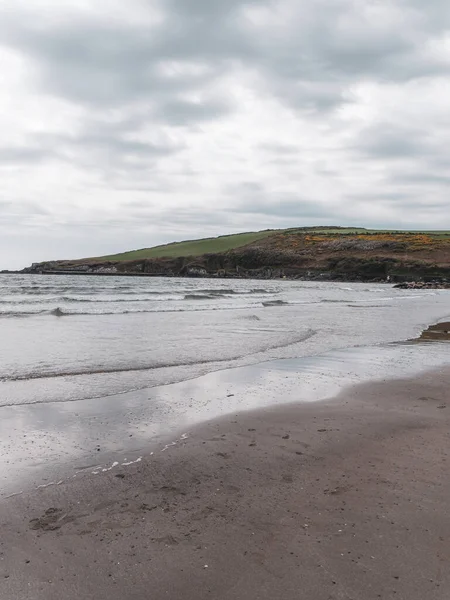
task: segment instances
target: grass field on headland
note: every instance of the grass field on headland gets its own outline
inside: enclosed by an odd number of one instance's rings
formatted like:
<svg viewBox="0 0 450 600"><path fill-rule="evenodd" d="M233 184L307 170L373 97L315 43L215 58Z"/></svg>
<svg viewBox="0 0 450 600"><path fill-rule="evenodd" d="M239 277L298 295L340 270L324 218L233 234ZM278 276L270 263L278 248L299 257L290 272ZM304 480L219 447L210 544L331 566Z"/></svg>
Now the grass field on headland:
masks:
<svg viewBox="0 0 450 600"><path fill-rule="evenodd" d="M282 230L268 230L256 232L241 233L210 238L184 241L135 250L96 258L100 261L127 261L167 257L174 258L189 256L193 257L208 254L215 254L237 249L266 239L275 236L285 235L289 237L298 234L312 234L332 238L337 236L352 235L361 236L392 235L394 240L397 235L410 234L414 236L426 235L430 242L445 239L450 239L450 231L428 231L377 230L352 227L313 227L311 228L293 228Z"/></svg>
<svg viewBox="0 0 450 600"><path fill-rule="evenodd" d="M243 233L217 237L177 242L159 246L121 253L114 255L100 257L101 260L108 261L123 261L165 257L175 258L182 256L200 256L205 254L225 252L231 250L253 243L268 237L274 234L274 230L257 232Z"/></svg>

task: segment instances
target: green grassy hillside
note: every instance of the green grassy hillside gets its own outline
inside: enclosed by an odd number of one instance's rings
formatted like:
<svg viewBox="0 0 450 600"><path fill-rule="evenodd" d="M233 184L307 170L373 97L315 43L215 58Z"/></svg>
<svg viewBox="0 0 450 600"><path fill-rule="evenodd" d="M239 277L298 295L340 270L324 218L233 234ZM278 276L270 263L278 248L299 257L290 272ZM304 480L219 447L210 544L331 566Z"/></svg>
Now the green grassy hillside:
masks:
<svg viewBox="0 0 450 600"><path fill-rule="evenodd" d="M124 261L166 257L175 258L183 256L200 256L205 254L226 252L226 251L235 249L263 239L275 233L273 230L256 232L236 234L211 238L179 242L117 254L108 256L98 257L98 260L105 261Z"/></svg>
<svg viewBox="0 0 450 600"><path fill-rule="evenodd" d="M23 271L29 273L47 273L66 272L98 275L187 276L258 277L267 278L289 277L293 278L348 281L413 281L450 280L450 231L376 230L352 227L318 226L259 231L172 243L108 256L71 260L36 263Z"/></svg>
<svg viewBox="0 0 450 600"><path fill-rule="evenodd" d="M216 254L238 249L262 240L268 240L269 245L281 235L290 237L297 234L309 234L319 236L325 236L330 239L340 236L399 235L409 234L414 235L421 234L430 236L430 241L449 237L450 232L444 231L422 231L376 230L354 227L331 227L318 227L292 228L281 230L268 230L257 232L249 232L202 239L184 241L105 256L88 258L78 262L88 262L97 261L104 262L131 261L148 259L189 257L197 257L207 254Z"/></svg>

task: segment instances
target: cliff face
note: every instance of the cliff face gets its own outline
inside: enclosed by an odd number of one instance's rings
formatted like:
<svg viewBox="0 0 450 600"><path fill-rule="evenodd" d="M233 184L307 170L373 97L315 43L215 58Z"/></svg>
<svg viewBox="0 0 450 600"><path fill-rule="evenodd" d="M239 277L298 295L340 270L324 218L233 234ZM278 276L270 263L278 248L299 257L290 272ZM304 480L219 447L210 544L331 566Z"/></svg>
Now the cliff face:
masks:
<svg viewBox="0 0 450 600"><path fill-rule="evenodd" d="M248 277L272 278L283 277L311 279L359 281L450 280L450 234L380 233L364 233L352 234L294 231L285 230L251 244L226 252L193 257L183 256L172 258L165 257L122 261L110 261L91 259L76 261L59 261L34 264L24 272L107 274L138 274L142 275Z"/></svg>

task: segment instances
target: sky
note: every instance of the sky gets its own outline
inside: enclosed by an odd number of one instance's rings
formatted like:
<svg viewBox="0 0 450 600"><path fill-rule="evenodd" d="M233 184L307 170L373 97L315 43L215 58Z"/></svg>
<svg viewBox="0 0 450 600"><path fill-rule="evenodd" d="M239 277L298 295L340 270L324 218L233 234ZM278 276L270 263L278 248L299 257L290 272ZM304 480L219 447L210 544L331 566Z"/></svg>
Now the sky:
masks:
<svg viewBox="0 0 450 600"><path fill-rule="evenodd" d="M173 241L260 229L317 225L357 225L370 227L450 229L450 2L443 0L161 0L2 0L0 7L0 268L20 268L41 260L95 256Z"/></svg>

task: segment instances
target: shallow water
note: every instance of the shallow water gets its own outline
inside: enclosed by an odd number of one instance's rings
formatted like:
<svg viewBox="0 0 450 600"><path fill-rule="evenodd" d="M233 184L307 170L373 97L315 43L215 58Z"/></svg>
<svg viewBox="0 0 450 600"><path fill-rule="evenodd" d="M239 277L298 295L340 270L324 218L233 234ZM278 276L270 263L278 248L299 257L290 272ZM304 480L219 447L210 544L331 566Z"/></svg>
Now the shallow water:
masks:
<svg viewBox="0 0 450 600"><path fill-rule="evenodd" d="M319 400L333 396L345 386L363 381L412 375L422 370L450 364L450 344L440 343L391 344L416 338L432 323L450 321L450 290L423 291L397 290L387 285L269 281L51 276L0 276L0 497L34 486L46 485L85 471L92 473L137 459L168 438L204 420L239 411L286 402Z"/></svg>
<svg viewBox="0 0 450 600"><path fill-rule="evenodd" d="M366 381L412 376L424 371L450 365L450 345L443 343L430 344L397 344L332 351L319 356L271 361L254 365L212 372L199 378L111 397L74 401L11 406L1 408L0 433L0 498L29 488L56 484L82 473L93 475L133 463L151 451L159 452L189 436L190 428L199 423L225 415L253 409L295 402L309 402L332 398L348 386Z"/></svg>
<svg viewBox="0 0 450 600"><path fill-rule="evenodd" d="M20 275L0 275L0 406L50 402L61 402L112 395L192 378L215 370L273 359L308 356L334 349L402 340L416 336L422 329L450 314L450 292L446 290L397 290L387 285L278 281L182 279Z"/></svg>

